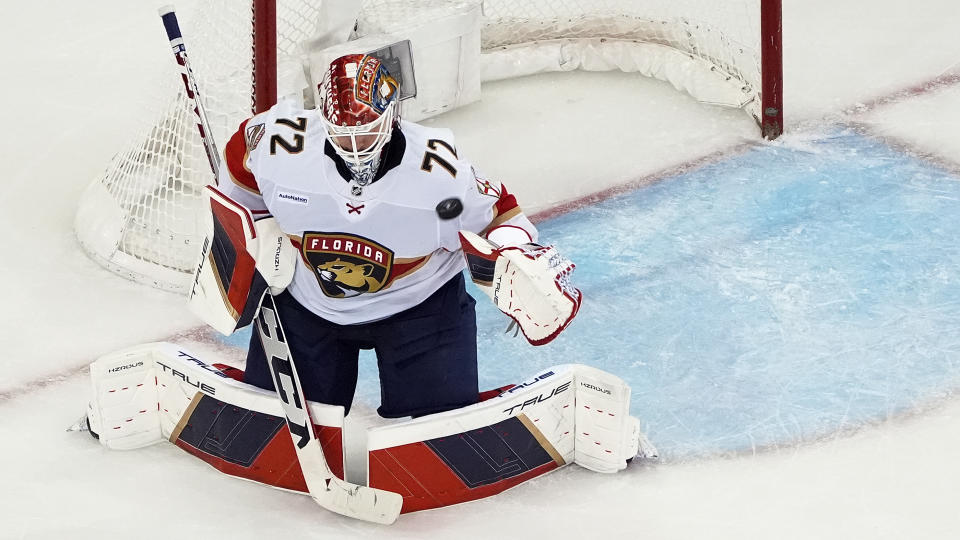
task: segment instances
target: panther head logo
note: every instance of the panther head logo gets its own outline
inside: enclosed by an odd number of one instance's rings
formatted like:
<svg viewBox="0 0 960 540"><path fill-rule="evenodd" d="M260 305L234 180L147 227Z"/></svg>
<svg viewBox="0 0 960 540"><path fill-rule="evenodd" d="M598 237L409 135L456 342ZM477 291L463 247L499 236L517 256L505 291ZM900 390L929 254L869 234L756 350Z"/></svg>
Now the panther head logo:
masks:
<svg viewBox="0 0 960 540"><path fill-rule="evenodd" d="M381 284L379 280L373 276L375 265L368 263L359 264L355 262L344 260L339 258L316 265L316 270L321 286L326 294L336 297L343 297L345 293L344 289L359 292L367 292L373 289L377 289Z"/></svg>

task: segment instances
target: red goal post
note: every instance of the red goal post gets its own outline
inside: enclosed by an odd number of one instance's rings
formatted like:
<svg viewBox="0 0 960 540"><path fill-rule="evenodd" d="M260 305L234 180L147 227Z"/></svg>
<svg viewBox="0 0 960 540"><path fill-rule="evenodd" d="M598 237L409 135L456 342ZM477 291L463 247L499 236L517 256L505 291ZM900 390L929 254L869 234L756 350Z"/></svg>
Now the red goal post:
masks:
<svg viewBox="0 0 960 540"><path fill-rule="evenodd" d="M479 80L488 81L546 71L581 70L622 70L660 78L704 102L739 107L755 118L762 136L775 139L783 130L782 89L781 0L324 0L202 0L196 12L181 13L181 21L215 140L223 142L243 119L274 104L278 95L302 96L317 81L310 81L307 56L320 44L384 33L403 39L408 29L441 21L445 13L473 9L479 13ZM82 247L94 260L122 276L166 290L186 292L200 248L196 224L200 187L213 181L172 60L156 78L156 84L144 89L130 146L119 151L83 194L75 220L75 231Z"/></svg>
<svg viewBox="0 0 960 540"><path fill-rule="evenodd" d="M761 0L761 29L760 33L761 51L761 70L762 84L760 97L762 115L759 121L762 133L765 138L772 140L780 136L783 130L783 68L782 45L782 0Z"/></svg>

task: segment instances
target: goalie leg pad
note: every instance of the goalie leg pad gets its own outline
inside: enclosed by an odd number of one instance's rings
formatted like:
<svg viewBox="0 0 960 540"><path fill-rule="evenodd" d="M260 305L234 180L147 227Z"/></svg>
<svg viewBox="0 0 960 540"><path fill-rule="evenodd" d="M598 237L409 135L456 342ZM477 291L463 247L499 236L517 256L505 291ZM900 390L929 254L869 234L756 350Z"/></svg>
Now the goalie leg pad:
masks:
<svg viewBox="0 0 960 540"><path fill-rule="evenodd" d="M643 438L638 420L629 415L629 387L617 377L594 368L573 364L553 367L518 385L505 388L499 395L474 405L368 431L369 485L403 494L403 513L456 504L490 496L573 462L591 470L608 473L622 470L637 453Z"/></svg>
<svg viewBox="0 0 960 540"><path fill-rule="evenodd" d="M575 463L588 469L603 473L612 473L626 468L627 462L637 455L641 436L639 420L629 415L630 389L622 379L598 369L587 366L578 366L577 376L576 433Z"/></svg>
<svg viewBox="0 0 960 540"><path fill-rule="evenodd" d="M404 495L403 513L451 505L491 496L572 462L574 457L574 371L571 366L558 366L510 388L498 396L464 408L422 417L406 422L368 430L369 486L389 490Z"/></svg>
<svg viewBox="0 0 960 540"><path fill-rule="evenodd" d="M163 440L158 409L156 377L156 366L152 359L152 346L140 346L105 356L90 364L91 388L91 399L88 404L87 417L91 433L96 435L102 445L108 448L122 450L144 447Z"/></svg>
<svg viewBox="0 0 960 540"><path fill-rule="evenodd" d="M206 462L223 473L279 488L307 493L308 489L301 471L292 441L286 430L286 422L284 418L229 404L199 392L196 400L178 424L178 428L169 438L175 445ZM332 472L343 480L342 427L315 425L314 429L329 460Z"/></svg>
<svg viewBox="0 0 960 540"><path fill-rule="evenodd" d="M235 380L237 370L219 368L172 344L156 343L135 347L100 358L90 366L95 394L87 410L92 432L98 433L101 444L112 449L132 449L167 440L225 473L284 489L307 492L306 486L280 405L274 394ZM342 479L344 467L342 407L310 403L311 413L316 423L314 427L328 460L332 472Z"/></svg>

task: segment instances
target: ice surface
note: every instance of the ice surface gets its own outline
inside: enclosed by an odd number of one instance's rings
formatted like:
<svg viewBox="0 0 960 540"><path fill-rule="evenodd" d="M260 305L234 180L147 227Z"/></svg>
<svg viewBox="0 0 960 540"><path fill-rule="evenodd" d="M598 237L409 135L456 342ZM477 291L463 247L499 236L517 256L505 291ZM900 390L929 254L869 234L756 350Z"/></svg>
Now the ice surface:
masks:
<svg viewBox="0 0 960 540"><path fill-rule="evenodd" d="M960 137L957 137L957 130L960 125L960 89L956 86L949 86L929 93L911 97L867 113L861 121L870 128L871 133L879 135L896 145L908 142L910 152L940 161L947 167L956 170L956 163L960 161ZM947 72L947 77L952 75L960 78L960 61Z"/></svg>
<svg viewBox="0 0 960 540"><path fill-rule="evenodd" d="M809 439L896 414L949 393L960 381L960 341L952 330L960 319L960 251L952 224L960 217L960 183L956 177L847 131L826 134L813 145L768 145L547 222L543 232L579 263L576 275L587 299L576 323L553 349L523 354L542 363L560 351L626 377L634 390L633 409L646 420L648 433L669 459L720 451L748 451L753 448Z"/></svg>
<svg viewBox="0 0 960 540"><path fill-rule="evenodd" d="M754 138L749 118L695 103L660 83L620 74L560 74L487 85L483 102L433 121L454 128L460 146L488 175L504 180L533 211L641 177L657 180L651 187L544 223L545 235L577 260L589 300L567 336L546 351L503 340L490 308L481 311L484 347L503 342L505 358L482 361L484 382L514 381L548 362L547 352L567 347L583 361L618 371L626 365L636 392L634 406L656 442L671 450L666 464L605 477L570 467L490 500L405 517L387 530L322 512L308 499L225 477L168 444L133 452L108 452L84 437L62 432L82 411L87 380L77 371L98 354L196 327L178 298L125 282L84 259L70 232L75 199L123 142L135 98L157 63L172 61L151 2L106 0L94 3L36 2L17 4L1 37L5 84L0 86L8 126L0 135L7 165L0 276L9 285L0 343L6 352L0 376L0 538L171 538L189 535L234 539L303 534L328 537L485 538L492 536L659 538L955 538L960 525L955 509L960 405L948 397L955 384L956 250L950 225L956 221L955 167L960 129L956 91L948 89L885 106L864 117L842 111L943 74L960 59L960 13L950 1L785 2L786 109L788 133L780 144L742 147ZM606 260L583 243L576 221L607 226ZM739 151L679 177L659 174L718 150L735 147ZM892 149L823 121L853 121L898 143ZM358 410L369 412L376 385L367 377ZM621 333L600 306L609 306L626 327ZM936 157L940 169L910 157L913 147L925 158ZM720 459L695 456L746 449L746 453ZM771 347L781 354L765 362L758 352ZM526 365L507 354L522 350ZM751 456L753 445L771 445Z"/></svg>

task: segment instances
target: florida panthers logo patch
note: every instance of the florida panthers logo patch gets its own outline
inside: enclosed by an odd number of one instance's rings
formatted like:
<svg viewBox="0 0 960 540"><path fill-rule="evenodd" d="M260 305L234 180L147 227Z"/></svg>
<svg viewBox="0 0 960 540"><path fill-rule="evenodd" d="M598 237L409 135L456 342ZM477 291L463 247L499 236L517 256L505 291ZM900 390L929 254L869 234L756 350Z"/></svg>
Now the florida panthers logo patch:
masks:
<svg viewBox="0 0 960 540"><path fill-rule="evenodd" d="M245 131L246 147L247 151L250 152L256 148L262 138L265 131L265 126L263 123L259 123L252 126L248 126Z"/></svg>
<svg viewBox="0 0 960 540"><path fill-rule="evenodd" d="M356 79L356 99L370 107L378 113L383 113L399 87L399 83L387 73L378 59L370 56L364 56L359 67Z"/></svg>
<svg viewBox="0 0 960 540"><path fill-rule="evenodd" d="M306 232L303 237L301 248L305 260L309 262L325 295L335 298L343 298L355 296L364 293L377 292L385 286L389 278L393 264L393 252L377 243L359 236L343 233Z"/></svg>
<svg viewBox="0 0 960 540"><path fill-rule="evenodd" d="M500 198L501 194L501 190L495 186L487 179L479 175L476 169L472 168L476 182L478 192L482 195L484 195L496 198Z"/></svg>

